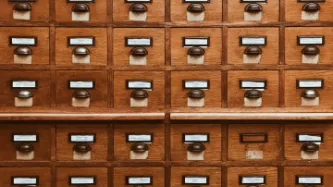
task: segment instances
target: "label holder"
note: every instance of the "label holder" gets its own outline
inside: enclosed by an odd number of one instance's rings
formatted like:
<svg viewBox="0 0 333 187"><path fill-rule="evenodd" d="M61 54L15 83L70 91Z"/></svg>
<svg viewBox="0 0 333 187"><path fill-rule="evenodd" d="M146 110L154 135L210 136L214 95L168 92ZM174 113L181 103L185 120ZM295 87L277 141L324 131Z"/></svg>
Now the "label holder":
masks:
<svg viewBox="0 0 333 187"><path fill-rule="evenodd" d="M96 143L96 133L69 133L68 136L68 142L73 143L80 143L84 142L91 143ZM71 140L72 138L72 136L93 136L93 141L75 141Z"/></svg>
<svg viewBox="0 0 333 187"><path fill-rule="evenodd" d="M324 79L297 79L296 82L296 88L299 89L309 89L318 88L316 89L320 88L320 89L324 87ZM321 86L319 87L308 87L300 86L301 81L321 81Z"/></svg>
<svg viewBox="0 0 333 187"><path fill-rule="evenodd" d="M202 142L209 143L210 141L210 133L183 133L182 135L182 139L183 143L188 142ZM186 141L186 136L190 135L189 136L193 135L206 136L207 136L207 140L205 141L198 140L190 141Z"/></svg>
<svg viewBox="0 0 333 187"><path fill-rule="evenodd" d="M37 176L12 176L11 179L11 185L35 185L39 185L39 177ZM34 178L36 181L36 183L31 183L27 184L29 183L25 183L23 184L24 183L17 184L17 183L15 184L15 179L17 178Z"/></svg>
<svg viewBox="0 0 333 187"><path fill-rule="evenodd" d="M298 175L296 176L295 177L295 182L297 185L302 184L310 184L321 185L325 184L323 182L323 176L319 175L306 176L302 175ZM299 178L320 178L320 183L300 183Z"/></svg>
<svg viewBox="0 0 333 187"><path fill-rule="evenodd" d="M68 36L67 39L67 45L70 46L95 46L95 37L91 36ZM79 39L79 38L92 40L92 44L71 44L71 39Z"/></svg>
<svg viewBox="0 0 333 187"><path fill-rule="evenodd" d="M254 185L260 184L258 185L262 184L266 184L266 176L252 175L243 175L239 176L239 185L247 185L256 184ZM259 183L245 183L243 182L243 178L247 178L246 177L250 178L254 178L254 177L258 178L262 178L263 180L263 182Z"/></svg>
<svg viewBox="0 0 333 187"><path fill-rule="evenodd" d="M153 38L151 37L125 37L125 46L128 47L149 47L153 46ZM131 40L132 39L149 39L149 43L148 45L146 44L141 45L135 44L129 44L129 40Z"/></svg>
<svg viewBox="0 0 333 187"><path fill-rule="evenodd" d="M11 137L12 142L39 142L39 134L35 133L12 133L12 139ZM23 136L36 136L36 140L32 141L15 141L14 136L18 136L16 135Z"/></svg>
<svg viewBox="0 0 333 187"><path fill-rule="evenodd" d="M209 185L210 183L209 176L203 175L190 175L186 176L182 176L182 184L185 185ZM186 178L205 178L206 182L207 183L186 183Z"/></svg>
<svg viewBox="0 0 333 187"><path fill-rule="evenodd" d="M240 0L240 3L267 3L267 0Z"/></svg>
<svg viewBox="0 0 333 187"><path fill-rule="evenodd" d="M193 36L189 37L182 37L182 41L183 39L182 43L183 47L186 47L199 46L209 47L210 45L210 37L199 36L195 37L196 36ZM188 45L186 44L186 40L207 40L207 44L206 45L200 44L196 44Z"/></svg>
<svg viewBox="0 0 333 187"><path fill-rule="evenodd" d="M152 3L153 0L124 0L125 3Z"/></svg>
<svg viewBox="0 0 333 187"><path fill-rule="evenodd" d="M153 89L153 81L151 80L126 80L126 89ZM135 87L131 87L128 85L132 82L147 82L145 83L150 84L149 88L143 86L139 87L140 86Z"/></svg>
<svg viewBox="0 0 333 187"><path fill-rule="evenodd" d="M89 80L68 80L68 89L95 89L95 81ZM76 88L71 86L72 81L73 82L91 82L92 83L92 87L84 87Z"/></svg>
<svg viewBox="0 0 333 187"><path fill-rule="evenodd" d="M9 36L9 44L15 46L37 46L38 44L38 38L35 36ZM23 39L32 39L34 40L34 44L13 44L13 41L12 40L16 38ZM21 1L19 2L23 2L25 1ZM33 2L35 1L30 1Z"/></svg>
<svg viewBox="0 0 333 187"><path fill-rule="evenodd" d="M239 36L239 45L242 46L266 46L267 44L267 36ZM264 39L264 44L243 44L243 39L259 39L262 38Z"/></svg>
<svg viewBox="0 0 333 187"><path fill-rule="evenodd" d="M71 185L95 185L97 184L96 180L96 176L69 176L68 179L68 184ZM93 183L72 183L72 178L91 178L93 179Z"/></svg>
<svg viewBox="0 0 333 187"><path fill-rule="evenodd" d="M266 133L241 133L240 136L240 142L243 143L267 143L268 141L268 134ZM263 140L245 140L245 138L246 136L251 137L258 137L262 136L263 138Z"/></svg>
<svg viewBox="0 0 333 187"><path fill-rule="evenodd" d="M151 176L127 176L125 177L126 183L126 185L141 185L139 184L146 185L152 185L153 183L153 177ZM134 184L129 181L131 178L149 178L149 183L136 183Z"/></svg>
<svg viewBox="0 0 333 187"><path fill-rule="evenodd" d="M126 133L126 141L127 143L138 142L153 142L153 133ZM130 140L129 137L130 136L132 135L136 135L139 136L141 135L146 136L150 136L150 141L142 141Z"/></svg>
<svg viewBox="0 0 333 187"><path fill-rule="evenodd" d="M193 80L184 80L182 81L183 87L183 89L210 89L210 80L201 80L203 79L199 80L191 79ZM186 86L186 82L190 82L188 81L194 81L192 82L196 81L200 82L198 81L206 82L207 86L205 87L188 87Z"/></svg>
<svg viewBox="0 0 333 187"><path fill-rule="evenodd" d="M36 0L8 0L8 2L36 2Z"/></svg>
<svg viewBox="0 0 333 187"><path fill-rule="evenodd" d="M95 0L67 0L67 3L95 3Z"/></svg>
<svg viewBox="0 0 333 187"><path fill-rule="evenodd" d="M11 80L10 82L12 90L13 89L37 89L38 87L38 80ZM34 82L35 86L33 87L18 87L14 86L15 81L16 82Z"/></svg>
<svg viewBox="0 0 333 187"><path fill-rule="evenodd" d="M194 0L182 0L182 3L210 3L210 0L196 0L198 1Z"/></svg>
<svg viewBox="0 0 333 187"><path fill-rule="evenodd" d="M263 79L243 79L239 81L240 90L241 89L266 89L267 87L267 80ZM242 85L244 81L251 82L260 83L264 83L264 86L262 87L256 86L258 87L254 86L244 86Z"/></svg>
<svg viewBox="0 0 333 187"><path fill-rule="evenodd" d="M304 45L302 46L306 45L304 46L309 45L325 45L325 36L297 36L297 45ZM315 44L301 44L301 39L305 39L303 38L322 38L322 42L318 44L317 43Z"/></svg>
<svg viewBox="0 0 333 187"><path fill-rule="evenodd" d="M324 138L323 133L313 133L309 132L311 133L296 133L296 142L324 142ZM316 136L320 136L321 138L321 140L320 141L310 140L300 140L299 137L300 136L302 135Z"/></svg>
<svg viewBox="0 0 333 187"><path fill-rule="evenodd" d="M327 0L297 0L297 2L301 3L314 2L324 2Z"/></svg>

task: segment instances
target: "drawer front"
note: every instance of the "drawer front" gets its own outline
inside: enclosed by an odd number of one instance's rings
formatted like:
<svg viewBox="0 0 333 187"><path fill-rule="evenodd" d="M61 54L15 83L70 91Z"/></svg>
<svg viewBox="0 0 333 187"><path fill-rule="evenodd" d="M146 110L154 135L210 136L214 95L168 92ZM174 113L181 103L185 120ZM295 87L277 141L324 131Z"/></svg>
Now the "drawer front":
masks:
<svg viewBox="0 0 333 187"><path fill-rule="evenodd" d="M201 0L199 5L199 1L187 0L183 0L185 1L171 1L171 20L174 22L190 22L205 21L209 22L210 21L214 21L218 22L222 21L222 0L213 1L207 0ZM202 6L197 6L200 5Z"/></svg>
<svg viewBox="0 0 333 187"><path fill-rule="evenodd" d="M332 91L333 93L333 88L330 86L333 82L333 74L331 71L321 70L316 71L308 70L302 70L296 71L286 71L285 76L286 83L285 86L285 106L288 107L331 107L333 103L331 96Z"/></svg>
<svg viewBox="0 0 333 187"><path fill-rule="evenodd" d="M333 59L333 55L330 50L333 48L333 28L325 27L327 28L311 27L295 27L293 28L286 28L285 31L286 35L285 36L285 54L286 64L290 65L315 64L332 64Z"/></svg>
<svg viewBox="0 0 333 187"><path fill-rule="evenodd" d="M228 187L241 186L261 186L278 187L278 172L277 168L273 167L231 167L229 168L228 169Z"/></svg>
<svg viewBox="0 0 333 187"><path fill-rule="evenodd" d="M115 108L121 108L142 109L160 109L164 108L164 104L165 100L164 98L165 80L165 75L163 71L114 71L114 104Z"/></svg>
<svg viewBox="0 0 333 187"><path fill-rule="evenodd" d="M200 160L209 161L216 161L221 160L222 139L221 130L221 124L173 124L171 127L171 161L196 161Z"/></svg>
<svg viewBox="0 0 333 187"><path fill-rule="evenodd" d="M171 187L188 186L193 185L203 185L209 187L221 187L221 168L217 167L172 167L171 170Z"/></svg>
<svg viewBox="0 0 333 187"><path fill-rule="evenodd" d="M49 20L49 1L38 1L32 2L28 0L24 1L21 1L11 2L7 0L4 0L0 2L0 7L2 7L2 10L0 16L0 21L13 21L23 23L29 21L33 21L48 22ZM20 9L21 9L21 7L26 11L16 11Z"/></svg>
<svg viewBox="0 0 333 187"><path fill-rule="evenodd" d="M98 167L100 168L95 167L83 168L85 167L66 168L60 167L62 168L57 168L57 174L56 179L57 187L67 187L78 186L83 185L83 186L87 185L95 187L108 187L108 169L106 168Z"/></svg>
<svg viewBox="0 0 333 187"><path fill-rule="evenodd" d="M165 126L162 124L114 124L114 154L115 160L138 160L143 161L164 160L165 158L165 136L165 131L164 133Z"/></svg>
<svg viewBox="0 0 333 187"><path fill-rule="evenodd" d="M39 71L0 71L0 83L5 88L0 90L0 107L13 108L25 110L28 108L37 109L45 109L50 107L50 81L50 72L41 70Z"/></svg>
<svg viewBox="0 0 333 187"><path fill-rule="evenodd" d="M80 108L85 110L95 108L104 108L107 106L107 102L108 98L107 95L109 87L106 71L57 71L56 74L57 79L56 82L56 104L58 108Z"/></svg>
<svg viewBox="0 0 333 187"><path fill-rule="evenodd" d="M43 27L35 27L31 28L25 27L2 27L0 30L0 40L5 42L0 42L0 49L3 54L9 54L7 55L1 55L0 60L0 64L22 64L26 65L37 64L49 64L49 28Z"/></svg>
<svg viewBox="0 0 333 187"><path fill-rule="evenodd" d="M278 64L279 60L279 28L228 28L228 63L231 64Z"/></svg>
<svg viewBox="0 0 333 187"><path fill-rule="evenodd" d="M164 168L160 167L130 167L132 168L124 167L118 167L114 168L114 186L125 186L148 185L154 187L161 187L165 186L164 172Z"/></svg>
<svg viewBox="0 0 333 187"><path fill-rule="evenodd" d="M279 137L280 135L279 130L279 126L275 124L266 124L262 125L258 124L243 124L245 125L237 124L229 125L228 140L228 160L261 160L276 160L279 154L279 151L282 145L279 145Z"/></svg>
<svg viewBox="0 0 333 187"><path fill-rule="evenodd" d="M311 185L318 186L330 186L331 183L332 185L333 180L333 176L332 171L333 167L285 167L284 170L284 187L294 187Z"/></svg>
<svg viewBox="0 0 333 187"><path fill-rule="evenodd" d="M222 103L221 102L221 71L171 71L171 106L174 107L221 107Z"/></svg>
<svg viewBox="0 0 333 187"><path fill-rule="evenodd" d="M71 160L80 161L106 161L108 152L108 130L107 125L100 125L95 124L91 125L58 125L57 128L56 142L57 146L57 151L56 155L58 160L71 161Z"/></svg>
<svg viewBox="0 0 333 187"><path fill-rule="evenodd" d="M56 28L56 64L59 65L107 65L107 30L104 28Z"/></svg>
<svg viewBox="0 0 333 187"><path fill-rule="evenodd" d="M318 21L332 21L332 17L331 17L333 5L333 2L329 1L311 1L302 0L298 1L286 1L285 3L286 21L311 21L309 20Z"/></svg>
<svg viewBox="0 0 333 187"><path fill-rule="evenodd" d="M171 28L171 57L172 65L211 65L215 64L216 65L221 64L222 60L222 30L219 28L207 28L203 29L195 28Z"/></svg>
<svg viewBox="0 0 333 187"><path fill-rule="evenodd" d="M279 80L278 71L228 71L228 107L246 107L250 108L261 107L277 107L279 99Z"/></svg>
<svg viewBox="0 0 333 187"><path fill-rule="evenodd" d="M333 160L332 152L333 153L332 145L333 147L332 133L333 135L333 129L331 125L316 124L314 125L305 125L287 124L285 128L285 144L284 142L285 158L288 160Z"/></svg>
<svg viewBox="0 0 333 187"><path fill-rule="evenodd" d="M106 21L107 9L107 0L101 0L97 1L89 0L80 1L74 0L69 0L67 1L57 1L55 4L55 11L56 21L59 22L73 22L94 23L101 23Z"/></svg>
<svg viewBox="0 0 333 187"><path fill-rule="evenodd" d="M51 183L52 179L51 174L51 170L50 168L42 167L32 167L28 168L22 167L18 168L5 167L7 168L0 168L1 175L0 180L0 186L3 187L24 186L33 186L38 185L36 186L51 187L52 185Z"/></svg>
<svg viewBox="0 0 333 187"><path fill-rule="evenodd" d="M164 65L165 55L165 45L164 41L165 37L165 32L163 28L115 28L113 35L113 61L115 65Z"/></svg>

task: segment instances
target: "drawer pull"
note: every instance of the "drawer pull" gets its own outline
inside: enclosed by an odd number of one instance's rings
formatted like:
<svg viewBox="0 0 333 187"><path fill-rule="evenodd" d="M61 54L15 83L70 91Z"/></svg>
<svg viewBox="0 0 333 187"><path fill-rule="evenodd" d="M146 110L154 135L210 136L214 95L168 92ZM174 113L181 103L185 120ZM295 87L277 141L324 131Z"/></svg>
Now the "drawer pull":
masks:
<svg viewBox="0 0 333 187"><path fill-rule="evenodd" d="M257 185L248 185L245 187L260 187Z"/></svg>
<svg viewBox="0 0 333 187"><path fill-rule="evenodd" d="M262 95L261 91L257 90L249 90L245 92L244 97L245 97L249 99L257 99L262 97Z"/></svg>
<svg viewBox="0 0 333 187"><path fill-rule="evenodd" d="M203 5L201 4L190 4L187 9L188 12L196 13L200 13L204 11L205 11L205 9Z"/></svg>
<svg viewBox="0 0 333 187"><path fill-rule="evenodd" d="M74 151L80 153L86 153L90 151L91 151L91 146L89 144L85 143L77 143L79 144L75 144L73 148Z"/></svg>
<svg viewBox="0 0 333 187"><path fill-rule="evenodd" d="M72 11L75 12L89 12L90 9L88 5L84 4L75 4L74 6L73 4Z"/></svg>
<svg viewBox="0 0 333 187"><path fill-rule="evenodd" d="M189 145L187 149L188 151L198 153L204 151L206 149L204 145L201 143L193 143Z"/></svg>
<svg viewBox="0 0 333 187"><path fill-rule="evenodd" d="M90 53L89 49L85 47L78 47L72 50L74 51L72 53L75 55L82 55L83 56L91 54Z"/></svg>
<svg viewBox="0 0 333 187"><path fill-rule="evenodd" d="M34 149L33 145L32 145L28 143L23 143L25 144L21 144L17 146L17 151L21 152L26 153L33 151Z"/></svg>
<svg viewBox="0 0 333 187"><path fill-rule="evenodd" d="M31 55L32 54L32 50L28 47L18 47L14 50L14 54L19 55L23 55L21 56L26 55Z"/></svg>
<svg viewBox="0 0 333 187"><path fill-rule="evenodd" d="M16 3L13 8L13 10L20 11L30 11L31 10L31 6L29 4L25 3Z"/></svg>
<svg viewBox="0 0 333 187"><path fill-rule="evenodd" d="M205 50L201 47L193 46L195 47L191 47L188 51L187 54L191 56L200 56L205 54Z"/></svg>
<svg viewBox="0 0 333 187"><path fill-rule="evenodd" d="M143 143L136 143L131 146L131 150L135 152L136 153L142 153L149 150L149 148L147 144Z"/></svg>
<svg viewBox="0 0 333 187"><path fill-rule="evenodd" d="M79 99L85 99L90 98L90 96L89 92L88 92L84 90L78 90L73 93L73 97Z"/></svg>
<svg viewBox="0 0 333 187"><path fill-rule="evenodd" d="M130 7L130 11L132 12L139 13L143 13L148 11L148 8L143 4L134 4Z"/></svg>
<svg viewBox="0 0 333 187"><path fill-rule="evenodd" d="M302 53L302 54L307 55L318 55L320 52L319 48L318 48L315 46L314 46L310 45L312 46L307 46L303 48Z"/></svg>
<svg viewBox="0 0 333 187"><path fill-rule="evenodd" d="M147 91L143 90L133 90L131 94L131 97L135 99L144 99L149 97L149 93L148 95Z"/></svg>
<svg viewBox="0 0 333 187"><path fill-rule="evenodd" d="M309 99L313 99L319 96L319 93L315 90L304 90L301 95L303 97Z"/></svg>
<svg viewBox="0 0 333 187"><path fill-rule="evenodd" d="M308 152L314 152L319 151L319 146L316 144L312 142L306 142L308 143L304 143L301 148L303 151Z"/></svg>
<svg viewBox="0 0 333 187"><path fill-rule="evenodd" d="M257 13L262 11L262 9L261 5L257 4L248 4L245 8L245 12L256 13Z"/></svg>
<svg viewBox="0 0 333 187"><path fill-rule="evenodd" d="M32 92L27 90L22 90L18 92L16 96L17 98L24 99L32 98L33 96Z"/></svg>
<svg viewBox="0 0 333 187"><path fill-rule="evenodd" d="M260 47L256 46L250 46L246 48L244 52L244 54L249 55L258 55L262 54L262 51Z"/></svg>
<svg viewBox="0 0 333 187"><path fill-rule="evenodd" d="M198 90L196 89L194 90L190 90L188 93L188 97L194 99L199 99L204 98L205 95L203 91L202 90Z"/></svg>
<svg viewBox="0 0 333 187"><path fill-rule="evenodd" d="M136 47L132 49L130 53L131 55L136 56L144 56L148 55L148 51L143 47Z"/></svg>
<svg viewBox="0 0 333 187"><path fill-rule="evenodd" d="M316 3L308 3L304 5L302 9L303 11L310 12L316 12L320 10L320 6Z"/></svg>

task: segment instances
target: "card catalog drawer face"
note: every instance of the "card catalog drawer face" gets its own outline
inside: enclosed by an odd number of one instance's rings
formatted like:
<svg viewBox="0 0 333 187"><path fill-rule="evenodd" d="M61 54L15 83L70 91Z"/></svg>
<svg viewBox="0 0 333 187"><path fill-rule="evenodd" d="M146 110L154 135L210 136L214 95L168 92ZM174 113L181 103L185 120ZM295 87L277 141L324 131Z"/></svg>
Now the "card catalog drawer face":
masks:
<svg viewBox="0 0 333 187"><path fill-rule="evenodd" d="M257 124L243 124L245 125L237 124L229 124L228 141L228 160L241 160L245 161L258 160L276 160L278 156L279 152L277 147L283 145L279 145L279 137L280 135L279 130L279 126L275 124L267 124L263 125Z"/></svg>
<svg viewBox="0 0 333 187"><path fill-rule="evenodd" d="M4 187L21 186L41 186L50 187L52 186L51 182L52 180L51 173L51 169L46 167L31 167L27 168L23 167L12 168L8 167L6 168L0 168L1 175L0 180L0 186Z"/></svg>
<svg viewBox="0 0 333 187"><path fill-rule="evenodd" d="M57 177L56 175L57 183L57 187L68 187L84 185L93 186L104 187L108 187L108 169L106 168L99 168L95 167L89 168L79 168L81 167L70 168L60 167L62 168L57 168Z"/></svg>
<svg viewBox="0 0 333 187"><path fill-rule="evenodd" d="M189 102L188 101L190 93L194 90L198 90L202 95L201 99L205 102L199 107L221 107L222 103L221 102L221 71L172 71L171 74L171 107L188 107Z"/></svg>
<svg viewBox="0 0 333 187"><path fill-rule="evenodd" d="M332 34L333 29L328 27L326 28L309 27L305 28L296 27L290 28L286 28L285 33L286 33L285 40L285 52L286 64L290 65L315 64L332 64L333 53L330 52L333 47L333 41L332 43L333 36L333 32ZM309 50L309 47L315 48L313 50Z"/></svg>
<svg viewBox="0 0 333 187"><path fill-rule="evenodd" d="M308 185L321 186L329 186L332 181L332 176L331 172L333 168L331 167L285 167L284 170L284 186L304 186Z"/></svg>
<svg viewBox="0 0 333 187"><path fill-rule="evenodd" d="M207 186L221 187L221 169L217 167L172 167L171 170L171 187L188 186L193 186L198 185Z"/></svg>
<svg viewBox="0 0 333 187"><path fill-rule="evenodd" d="M267 22L278 21L279 19L279 0L242 0L238 1L232 1L228 3L228 18L229 22L249 22L253 21L260 22ZM256 14L254 15L250 15L252 14Z"/></svg>
<svg viewBox="0 0 333 187"><path fill-rule="evenodd" d="M217 161L221 160L221 125L219 124L173 124L171 127L171 160L174 161L202 160L205 161ZM190 149L190 147L195 144L197 145L199 144L204 148L200 153L203 154L201 159L195 159L190 153L198 153Z"/></svg>
<svg viewBox="0 0 333 187"><path fill-rule="evenodd" d="M64 125L58 125L57 130L57 151L56 155L58 160L66 161L77 160L73 152L73 150L76 146L81 145L87 146L90 152L89 159L84 160L97 161L107 161L108 141L108 130L107 125L98 125L94 124L92 125L72 125L68 126Z"/></svg>
<svg viewBox="0 0 333 187"><path fill-rule="evenodd" d="M115 71L114 74L114 107L117 108L129 109L130 108L134 110L137 109L139 110L142 109L154 110L164 108L164 102L165 77L164 72L160 71ZM137 96L132 96L137 91L141 91L146 94L144 99L139 98L138 100L142 100L146 99L146 105L138 107L137 106L133 106L131 100Z"/></svg>
<svg viewBox="0 0 333 187"><path fill-rule="evenodd" d="M228 107L236 107L241 108L246 106L244 100L246 93L250 90L257 90L261 92L260 96L262 100L262 105L257 107L277 107L279 98L279 87L278 89L279 82L279 78L278 71L228 71Z"/></svg>
<svg viewBox="0 0 333 187"><path fill-rule="evenodd" d="M228 186L245 186L256 185L261 186L261 185L273 187L278 187L278 172L277 168L273 167L229 167L228 170Z"/></svg>
<svg viewBox="0 0 333 187"><path fill-rule="evenodd" d="M304 149L306 144L311 143L317 144L319 149L316 158L311 158L314 160L332 160L333 158L331 151L331 147L333 146L333 142L331 138L333 134L333 128L329 125L319 124L315 124L310 126L306 125L287 124L285 128L285 144L284 142L285 158L288 160L302 160L307 159L302 156L301 152L306 149Z"/></svg>
<svg viewBox="0 0 333 187"><path fill-rule="evenodd" d="M142 185L146 185L154 187L157 187L164 186L164 168L160 167L133 167L129 169L130 168L124 167L117 167L115 168L114 169L114 186L125 186Z"/></svg>
<svg viewBox="0 0 333 187"><path fill-rule="evenodd" d="M315 71L307 70L301 71L303 70L297 70L299 71L293 70L295 71L286 71L285 76L286 83L285 86L285 106L288 107L330 107L333 103L331 97L331 93L333 90L329 85L333 83L332 81L333 75L330 71L322 70ZM316 101L316 105L305 105L304 98L309 98L306 100L311 100ZM314 92L316 96L315 99L304 94L310 91Z"/></svg>
<svg viewBox="0 0 333 187"><path fill-rule="evenodd" d="M148 65L165 65L165 32L163 28L134 28L136 29L128 28L115 28L113 35L113 63L116 65L132 65L130 66L141 65L145 66Z"/></svg>
<svg viewBox="0 0 333 187"><path fill-rule="evenodd" d="M26 65L41 64L49 64L49 28L37 27L27 28L29 27L11 27L13 28L5 27L0 28L0 37L2 41L0 45L0 49L3 54L8 54L0 56L0 64L22 64ZM29 60L25 60L21 58L30 58ZM22 60L17 60L16 58L20 58ZM4 2L7 3L7 1Z"/></svg>
<svg viewBox="0 0 333 187"><path fill-rule="evenodd" d="M45 109L50 107L50 72L41 70L37 71L8 71L2 70L4 71L0 71L0 82L3 87L0 92L0 107L13 108L17 110L23 110L28 108L24 107L21 108L16 106L15 100L22 91L29 93L31 99L33 100L30 107L32 109Z"/></svg>
<svg viewBox="0 0 333 187"><path fill-rule="evenodd" d="M285 5L286 11L285 9L286 15L286 21L292 22L303 21L332 21L331 14L332 13L331 9L333 5L332 2L323 0L310 0L312 1L304 0L300 0L298 1L286 1Z"/></svg>
<svg viewBox="0 0 333 187"><path fill-rule="evenodd" d="M228 28L228 63L231 64L278 64L279 60L279 28Z"/></svg>
<svg viewBox="0 0 333 187"><path fill-rule="evenodd" d="M222 58L222 30L219 28L208 28L204 29L194 28L171 28L171 61L172 65L217 65L221 64ZM194 48L201 49L200 53L193 51ZM202 58L201 62L198 62L197 58ZM189 58L193 59L191 62Z"/></svg>
<svg viewBox="0 0 333 187"><path fill-rule="evenodd" d="M165 145L164 128L165 128L163 124L140 124L139 126L136 124L114 124L114 160L147 160L151 161L158 160L164 160L164 150ZM139 149L136 147L141 145L142 147L144 145L146 153L141 156L133 153L139 152L143 149Z"/></svg>
<svg viewBox="0 0 333 187"><path fill-rule="evenodd" d="M92 65L98 65L102 66L107 64L107 29L103 28L85 28L84 31L80 28L56 28L56 64L59 65ZM85 57L89 57L88 60L81 59ZM75 60L75 57L79 59Z"/></svg>
<svg viewBox="0 0 333 187"><path fill-rule="evenodd" d="M56 81L56 104L58 108L68 108L72 109L76 107L73 104L72 99L76 97L76 93L83 91L88 94L90 100L90 104L81 109L88 110L91 108L104 108L107 106L107 102L108 98L107 95L109 87L107 76L107 71L57 71L55 76L59 78Z"/></svg>

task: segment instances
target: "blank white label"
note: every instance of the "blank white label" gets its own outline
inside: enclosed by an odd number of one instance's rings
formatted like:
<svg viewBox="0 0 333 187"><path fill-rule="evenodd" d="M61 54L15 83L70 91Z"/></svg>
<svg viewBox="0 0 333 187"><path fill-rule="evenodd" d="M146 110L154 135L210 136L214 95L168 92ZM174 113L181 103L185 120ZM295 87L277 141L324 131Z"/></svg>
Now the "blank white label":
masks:
<svg viewBox="0 0 333 187"><path fill-rule="evenodd" d="M208 140L208 135L204 134L206 135L202 134L185 134L184 137L184 141L187 142L207 142Z"/></svg>
<svg viewBox="0 0 333 187"><path fill-rule="evenodd" d="M264 177L258 176L249 176L247 177L242 177L241 183L244 184L261 184L265 183L265 181Z"/></svg>
<svg viewBox="0 0 333 187"><path fill-rule="evenodd" d="M142 134L141 135L137 134L136 135L132 134L131 136L131 134L127 136L127 140L130 142L151 142L152 140L152 135L148 135Z"/></svg>
<svg viewBox="0 0 333 187"><path fill-rule="evenodd" d="M322 80L299 80L298 85L299 88L321 88L322 86Z"/></svg>
<svg viewBox="0 0 333 187"><path fill-rule="evenodd" d="M151 39L149 38L128 38L127 41L127 45L132 46L151 46Z"/></svg>
<svg viewBox="0 0 333 187"><path fill-rule="evenodd" d="M151 177L128 177L128 184L151 184Z"/></svg>
<svg viewBox="0 0 333 187"><path fill-rule="evenodd" d="M298 183L301 184L320 184L322 183L321 178L322 177L298 177Z"/></svg>
<svg viewBox="0 0 333 187"><path fill-rule="evenodd" d="M12 88L36 88L37 84L36 86L36 81L13 81L12 84Z"/></svg>
<svg viewBox="0 0 333 187"><path fill-rule="evenodd" d="M241 87L244 88L265 88L265 86L266 86L264 81L241 81Z"/></svg>
<svg viewBox="0 0 333 187"><path fill-rule="evenodd" d="M26 184L35 185L37 184L37 178L35 177L14 177L13 180L13 184L16 185L22 185Z"/></svg>
<svg viewBox="0 0 333 187"><path fill-rule="evenodd" d="M184 46L208 46L208 38L185 38Z"/></svg>
<svg viewBox="0 0 333 187"><path fill-rule="evenodd" d="M322 141L322 137L321 136L309 135L299 135L298 138L299 141L312 142L320 142Z"/></svg>
<svg viewBox="0 0 333 187"><path fill-rule="evenodd" d="M241 40L241 44L244 45L265 45L266 43L266 39L263 37L242 37Z"/></svg>
<svg viewBox="0 0 333 187"><path fill-rule="evenodd" d="M14 37L16 38L11 38L11 44L14 45L36 45L36 39L34 38L24 38Z"/></svg>
<svg viewBox="0 0 333 187"><path fill-rule="evenodd" d="M207 89L208 87L208 81L206 80L188 80L186 81L185 82L185 88L191 88L189 89L193 88L202 89Z"/></svg>
<svg viewBox="0 0 333 187"><path fill-rule="evenodd" d="M70 88L85 88L89 89L94 88L94 82L92 81L70 81Z"/></svg>
<svg viewBox="0 0 333 187"><path fill-rule="evenodd" d="M73 142L94 142L95 140L95 135L70 135L70 141Z"/></svg>
<svg viewBox="0 0 333 187"><path fill-rule="evenodd" d="M16 142L36 142L37 140L37 135L15 135L14 133L13 137L13 141Z"/></svg>
<svg viewBox="0 0 333 187"><path fill-rule="evenodd" d="M148 89L152 88L152 82L150 81L128 81L128 88L133 89Z"/></svg>
<svg viewBox="0 0 333 187"><path fill-rule="evenodd" d="M307 45L314 44L312 45L318 44L316 45L320 44L323 44L323 37L313 37L305 38L307 37L302 37L300 38L299 39L299 44L303 45Z"/></svg>
<svg viewBox="0 0 333 187"><path fill-rule="evenodd" d="M203 176L186 176L184 180L184 183L187 184L207 184L208 182L208 181L207 177Z"/></svg>
<svg viewBox="0 0 333 187"><path fill-rule="evenodd" d="M70 38L69 43L71 45L94 45L94 39L92 38L85 38L81 37L83 38Z"/></svg>
<svg viewBox="0 0 333 187"><path fill-rule="evenodd" d="M71 184L95 184L95 178L93 177L71 177Z"/></svg>

